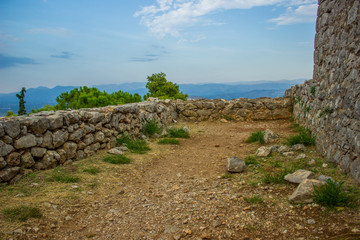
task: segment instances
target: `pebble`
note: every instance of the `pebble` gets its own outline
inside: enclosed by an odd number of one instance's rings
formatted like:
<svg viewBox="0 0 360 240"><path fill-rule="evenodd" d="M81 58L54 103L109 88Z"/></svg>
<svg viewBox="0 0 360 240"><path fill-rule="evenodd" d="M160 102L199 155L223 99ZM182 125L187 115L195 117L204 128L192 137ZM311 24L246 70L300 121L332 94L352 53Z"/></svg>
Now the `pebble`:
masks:
<svg viewBox="0 0 360 240"><path fill-rule="evenodd" d="M324 168L328 167L328 164L324 163L325 164L322 164L323 169Z"/></svg>
<svg viewBox="0 0 360 240"><path fill-rule="evenodd" d="M315 224L315 220L313 219L308 219L307 222L309 224Z"/></svg>

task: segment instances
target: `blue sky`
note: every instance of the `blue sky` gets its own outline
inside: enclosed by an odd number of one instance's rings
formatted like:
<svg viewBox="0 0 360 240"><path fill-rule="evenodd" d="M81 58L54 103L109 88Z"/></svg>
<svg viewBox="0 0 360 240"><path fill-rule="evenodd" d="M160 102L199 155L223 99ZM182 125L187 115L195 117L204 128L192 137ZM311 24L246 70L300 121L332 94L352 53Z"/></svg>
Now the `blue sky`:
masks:
<svg viewBox="0 0 360 240"><path fill-rule="evenodd" d="M145 82L147 75L159 72L166 72L168 80L179 83L228 82L311 78L313 67L313 51L317 5L317 0L85 0L0 0L0 93L19 91L23 86L27 88L40 86L53 87L59 85L88 85L133 82Z"/></svg>

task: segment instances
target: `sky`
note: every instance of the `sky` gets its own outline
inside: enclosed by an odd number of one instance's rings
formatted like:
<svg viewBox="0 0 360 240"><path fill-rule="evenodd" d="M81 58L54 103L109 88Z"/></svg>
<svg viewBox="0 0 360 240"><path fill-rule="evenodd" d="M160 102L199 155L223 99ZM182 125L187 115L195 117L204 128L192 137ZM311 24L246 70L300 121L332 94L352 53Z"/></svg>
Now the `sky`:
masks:
<svg viewBox="0 0 360 240"><path fill-rule="evenodd" d="M177 83L219 83L249 81L312 78L314 41L317 6L317 0L0 0L0 93L17 92L23 87L85 86L131 82L146 82L149 74L165 72L168 80Z"/></svg>

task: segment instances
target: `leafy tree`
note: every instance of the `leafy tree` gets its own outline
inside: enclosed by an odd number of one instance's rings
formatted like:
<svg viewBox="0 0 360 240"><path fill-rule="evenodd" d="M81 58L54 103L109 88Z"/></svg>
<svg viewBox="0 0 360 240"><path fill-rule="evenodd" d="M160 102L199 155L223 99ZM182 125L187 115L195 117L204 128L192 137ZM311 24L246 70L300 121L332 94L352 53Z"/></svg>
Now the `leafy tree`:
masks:
<svg viewBox="0 0 360 240"><path fill-rule="evenodd" d="M15 116L17 115L15 113L11 111L7 111L6 117L10 117Z"/></svg>
<svg viewBox="0 0 360 240"><path fill-rule="evenodd" d="M148 99L150 97L156 97L160 99L181 99L186 100L188 96L189 95L182 93L184 92L180 92L179 87L176 83L169 82L166 78L166 74L161 72L161 73L152 74L151 76L147 76L148 81L146 85L146 89L147 87L149 91L150 92L145 95L144 94L144 99Z"/></svg>
<svg viewBox="0 0 360 240"><path fill-rule="evenodd" d="M16 94L16 97L19 98L19 108L18 113L19 117L21 115L26 115L26 111L25 106L26 101L24 99L26 90L25 87L23 87L20 92L20 94Z"/></svg>

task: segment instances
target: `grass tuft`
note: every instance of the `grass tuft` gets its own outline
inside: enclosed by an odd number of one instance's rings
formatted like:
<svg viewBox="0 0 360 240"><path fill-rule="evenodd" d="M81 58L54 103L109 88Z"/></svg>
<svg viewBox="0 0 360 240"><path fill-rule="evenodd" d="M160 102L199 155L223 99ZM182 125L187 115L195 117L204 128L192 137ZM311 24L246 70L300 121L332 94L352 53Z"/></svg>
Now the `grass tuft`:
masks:
<svg viewBox="0 0 360 240"><path fill-rule="evenodd" d="M90 174L95 175L101 171L97 168L93 167L89 167L84 169L83 168L83 172L89 173Z"/></svg>
<svg viewBox="0 0 360 240"><path fill-rule="evenodd" d="M226 174L221 175L221 179L230 179L234 177L233 175L229 173L224 173Z"/></svg>
<svg viewBox="0 0 360 240"><path fill-rule="evenodd" d="M148 136L152 136L158 133L160 133L161 129L158 126L155 120L151 120L150 122L146 123L143 129L144 134Z"/></svg>
<svg viewBox="0 0 360 240"><path fill-rule="evenodd" d="M41 218L42 216L42 214L39 208L21 205L21 206L18 207L6 208L2 211L5 218L6 219L10 221L18 220L19 221L25 221L30 218Z"/></svg>
<svg viewBox="0 0 360 240"><path fill-rule="evenodd" d="M59 167L58 167L54 169L53 172L47 180L50 182L71 183L75 183L80 181L80 178L72 175L63 168Z"/></svg>
<svg viewBox="0 0 360 240"><path fill-rule="evenodd" d="M292 146L298 144L302 144L306 146L310 146L315 145L316 137L312 135L311 131L308 129L303 128L299 128L299 133L286 139L286 142L287 144Z"/></svg>
<svg viewBox="0 0 360 240"><path fill-rule="evenodd" d="M113 164L128 164L132 161L130 159L122 155L113 155L106 157L102 160L105 162L106 162Z"/></svg>
<svg viewBox="0 0 360 240"><path fill-rule="evenodd" d="M162 140L158 141L158 144L167 144L178 145L180 144L179 140L170 138L166 138L164 139L160 139Z"/></svg>
<svg viewBox="0 0 360 240"><path fill-rule="evenodd" d="M249 156L245 158L245 164L248 165L258 165L259 163L256 157L254 156Z"/></svg>
<svg viewBox="0 0 360 240"><path fill-rule="evenodd" d="M313 196L314 202L327 207L331 209L332 208L339 206L354 206L356 198L355 195L343 190L342 186L344 182L337 182L331 179L328 179L325 185L317 186L319 187L314 186L314 194Z"/></svg>
<svg viewBox="0 0 360 240"><path fill-rule="evenodd" d="M252 133L250 137L246 140L246 143L249 143L258 142L262 144L266 143L265 142L264 137L264 132L259 130L257 131Z"/></svg>
<svg viewBox="0 0 360 240"><path fill-rule="evenodd" d="M120 144L120 145L125 143L130 152L134 153L143 154L151 150L148 146L145 140L138 140L130 139L129 137L125 136L122 137L117 139L118 144Z"/></svg>
<svg viewBox="0 0 360 240"><path fill-rule="evenodd" d="M261 196L257 195L255 195L251 197L245 197L244 199L247 203L254 204L259 204L264 202L264 200Z"/></svg>
<svg viewBox="0 0 360 240"><path fill-rule="evenodd" d="M284 177L288 174L292 172L292 170L285 168L280 172L272 174L268 174L267 172L263 178L263 182L267 184L279 184L286 183L286 180L285 182Z"/></svg>
<svg viewBox="0 0 360 240"><path fill-rule="evenodd" d="M182 128L170 128L166 131L168 131L168 135L173 138L190 138L190 135L188 131L186 131Z"/></svg>

